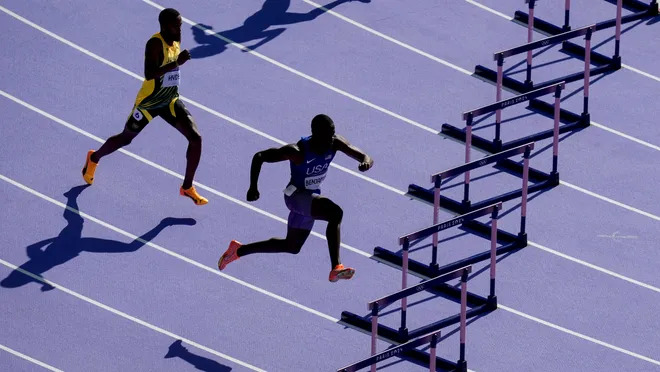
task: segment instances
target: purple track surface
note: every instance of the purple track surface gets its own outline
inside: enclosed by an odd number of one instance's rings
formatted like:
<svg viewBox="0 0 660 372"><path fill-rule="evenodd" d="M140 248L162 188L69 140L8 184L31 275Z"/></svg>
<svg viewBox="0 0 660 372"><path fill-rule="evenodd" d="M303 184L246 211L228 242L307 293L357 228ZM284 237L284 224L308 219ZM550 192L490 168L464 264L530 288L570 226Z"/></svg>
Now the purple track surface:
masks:
<svg viewBox="0 0 660 372"><path fill-rule="evenodd" d="M523 0L417 1L378 0L322 2L331 12L317 8L313 0L178 1L174 0L61 1L7 0L0 3L3 77L0 87L0 205L0 371L333 371L369 356L369 336L339 322L343 310L368 316L367 303L400 289L401 272L372 258L376 245L398 252L397 237L432 224L432 207L404 195L411 183L430 187L429 175L464 163L464 146L437 134L445 122L462 128L462 112L495 102L495 86L471 75L478 64L495 69L492 53L526 43L526 28L510 20L516 10L527 11ZM466 362L472 371L660 371L660 190L660 118L659 26L657 17L624 24L621 44L623 69L591 78L590 99L591 127L561 135L559 163L560 186L529 195L527 228L529 246L497 259L498 310L468 321ZM323 193L343 207L341 261L357 270L354 279L331 284L324 222L317 222L300 255L254 255L237 260L220 273L215 264L231 239L249 242L285 235L287 213L281 194L289 176L287 163L263 165L259 201L246 203L250 159L256 151L292 142L309 133L309 119L321 112L333 116L338 132L373 157L376 165L368 172L360 173L354 160L339 154L323 186ZM101 161L92 187L83 187L80 172L86 152L121 130L142 80L144 43L158 28L159 6L176 8L183 14L182 45L194 58L182 67L182 98L202 132L204 147L196 178L199 192L211 201L202 208L177 195L185 165L186 140L158 117L127 147ZM417 328L458 312L458 303L426 293L409 297L408 327ZM552 120L520 105L503 110L502 136L505 141L553 127ZM584 62L553 47L537 50L533 78L540 82L580 71ZM448 263L490 248L487 240L456 228L441 233L440 264ZM521 186L519 177L487 168L472 172L472 200L482 200ZM613 0L572 1L573 28L615 17ZM459 359L458 328L444 328L437 352L447 360ZM519 227L520 199L504 203L499 228L515 233ZM488 293L488 264L475 264L467 289L482 296ZM536 16L559 25L563 20L563 1L537 3ZM530 166L546 171L551 168L551 140L538 140ZM582 84L570 83L562 96L562 109L582 112ZM428 369L396 356L378 365L383 371L423 371ZM614 51L613 28L594 34L594 49L609 57ZM507 75L524 81L524 54L506 59ZM446 182L442 194L461 200L462 176ZM476 123L474 134L492 139L494 115ZM398 328L399 306L388 307L380 322ZM428 263L431 249L421 244L412 248L411 258ZM242 45L233 44L191 26L199 23ZM379 340L379 351L391 345ZM484 156L473 149L472 160ZM410 285L422 279L410 275Z"/></svg>

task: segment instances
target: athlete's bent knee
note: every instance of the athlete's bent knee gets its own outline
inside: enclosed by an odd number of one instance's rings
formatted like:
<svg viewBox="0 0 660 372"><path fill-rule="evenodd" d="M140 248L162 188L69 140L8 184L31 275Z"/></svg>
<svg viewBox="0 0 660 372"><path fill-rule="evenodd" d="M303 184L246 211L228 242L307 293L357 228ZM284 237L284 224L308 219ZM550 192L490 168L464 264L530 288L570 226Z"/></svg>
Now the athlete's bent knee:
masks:
<svg viewBox="0 0 660 372"><path fill-rule="evenodd" d="M340 224L343 218L343 211L341 207L336 204L333 203L331 208L329 208L329 215L328 222Z"/></svg>
<svg viewBox="0 0 660 372"><path fill-rule="evenodd" d="M193 131L192 131L186 136L190 144L200 145L202 141L202 138L199 132L195 130Z"/></svg>
<svg viewBox="0 0 660 372"><path fill-rule="evenodd" d="M286 250L287 253L294 254L294 255L300 253L302 246L303 245L298 242L294 241L286 240L285 246Z"/></svg>

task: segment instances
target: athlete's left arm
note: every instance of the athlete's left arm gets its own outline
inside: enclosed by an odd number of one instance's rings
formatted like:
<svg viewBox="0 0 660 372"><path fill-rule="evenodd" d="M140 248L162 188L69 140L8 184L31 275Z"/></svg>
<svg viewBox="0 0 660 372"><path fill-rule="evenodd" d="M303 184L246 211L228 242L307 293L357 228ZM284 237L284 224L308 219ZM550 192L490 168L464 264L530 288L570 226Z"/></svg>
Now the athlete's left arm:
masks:
<svg viewBox="0 0 660 372"><path fill-rule="evenodd" d="M373 165L373 160L371 157L355 146L349 143L349 141L340 135L336 135L334 141L334 145L336 150L344 153L350 157L360 162L358 169L363 172L369 170Z"/></svg>

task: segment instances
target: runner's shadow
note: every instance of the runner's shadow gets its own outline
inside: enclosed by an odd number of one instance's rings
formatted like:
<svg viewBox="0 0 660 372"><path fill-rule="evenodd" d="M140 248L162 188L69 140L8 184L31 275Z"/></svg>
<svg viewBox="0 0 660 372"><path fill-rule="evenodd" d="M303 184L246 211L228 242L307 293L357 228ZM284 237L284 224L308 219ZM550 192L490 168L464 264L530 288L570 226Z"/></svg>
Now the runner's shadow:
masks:
<svg viewBox="0 0 660 372"><path fill-rule="evenodd" d="M242 44L252 41L258 41L254 44L246 47L253 50L273 40L285 31L284 27L268 29L272 26L279 26L312 21L329 10L344 3L355 1L367 3L372 0L336 0L323 6L325 9L315 8L306 13L293 13L288 11L291 0L266 0L261 9L246 19L242 25L235 28L215 33L212 32L213 27L202 23L192 26L192 32L195 40L199 45L190 50L191 58L196 59L217 55L225 51L228 43L238 43Z"/></svg>
<svg viewBox="0 0 660 372"><path fill-rule="evenodd" d="M182 359L195 367L197 370L209 372L228 372L232 370L232 368L221 364L213 360L194 354L187 350L182 344L182 340L177 340L169 346L168 352L165 356L166 359L177 357Z"/></svg>
<svg viewBox="0 0 660 372"><path fill-rule="evenodd" d="M60 232L58 236L46 239L28 246L26 250L29 261L20 266L20 269L39 276L56 266L63 264L75 258L83 252L102 253L124 253L135 252L147 242L153 239L166 227L176 225L194 225L196 221L190 218L175 218L169 217L164 219L155 227L130 243L125 243L107 239L82 237L84 220L78 209L77 198L88 185L74 187L63 194L67 199L67 206L63 214L64 219L68 222L67 226ZM16 288L32 282L43 284L41 291L47 291L55 288L33 279L18 270L14 270L4 279L0 282L0 286L7 288Z"/></svg>

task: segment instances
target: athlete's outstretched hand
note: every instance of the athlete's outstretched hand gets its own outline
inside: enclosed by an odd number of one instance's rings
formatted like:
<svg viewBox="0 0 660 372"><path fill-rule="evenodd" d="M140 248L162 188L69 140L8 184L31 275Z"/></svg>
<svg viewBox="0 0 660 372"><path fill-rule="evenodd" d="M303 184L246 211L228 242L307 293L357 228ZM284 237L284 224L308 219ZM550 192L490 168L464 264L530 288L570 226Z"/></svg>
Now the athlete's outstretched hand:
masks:
<svg viewBox="0 0 660 372"><path fill-rule="evenodd" d="M254 188L250 188L247 192L247 201L255 201L259 199L260 195L258 189Z"/></svg>
<svg viewBox="0 0 660 372"><path fill-rule="evenodd" d="M360 163L358 167L359 170L363 172L364 172L370 169L373 165L373 160L368 156L367 155L365 161Z"/></svg>
<svg viewBox="0 0 660 372"><path fill-rule="evenodd" d="M191 59L191 57L189 52L186 48L186 50L181 51L177 59L177 63L178 65L182 65L187 61Z"/></svg>

